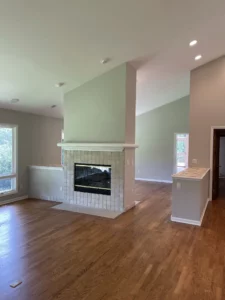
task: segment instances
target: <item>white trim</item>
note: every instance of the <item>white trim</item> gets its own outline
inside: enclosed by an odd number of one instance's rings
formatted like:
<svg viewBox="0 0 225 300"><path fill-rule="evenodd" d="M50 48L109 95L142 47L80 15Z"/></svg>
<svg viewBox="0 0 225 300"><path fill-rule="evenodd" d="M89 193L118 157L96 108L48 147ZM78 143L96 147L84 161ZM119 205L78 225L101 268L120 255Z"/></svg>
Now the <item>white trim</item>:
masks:
<svg viewBox="0 0 225 300"><path fill-rule="evenodd" d="M0 128L14 128L19 126L16 124L10 124L4 123L0 123Z"/></svg>
<svg viewBox="0 0 225 300"><path fill-rule="evenodd" d="M25 196L22 196L6 200L2 201L0 199L0 206L3 205L19 201L23 200L28 199L28 195L23 195Z"/></svg>
<svg viewBox="0 0 225 300"><path fill-rule="evenodd" d="M5 196L12 194L18 193L18 125L14 124L5 124L1 123L0 126L0 128L11 128L12 130L12 173L1 176L0 175L0 180L12 178L12 179L15 178L15 180L12 180L12 190L1 193L0 192L0 197Z"/></svg>
<svg viewBox="0 0 225 300"><path fill-rule="evenodd" d="M129 149L138 148L138 145L134 144L113 143L58 143L57 145L58 147L62 147L65 150L71 150L90 151L102 151L117 152L121 152L125 149Z"/></svg>
<svg viewBox="0 0 225 300"><path fill-rule="evenodd" d="M155 179L141 178L135 178L135 180L140 181L156 182L167 183L172 183L172 180L159 180Z"/></svg>
<svg viewBox="0 0 225 300"><path fill-rule="evenodd" d="M30 165L29 167L30 169L34 169L49 170L56 170L63 171L63 167L59 167L49 166L40 166Z"/></svg>
<svg viewBox="0 0 225 300"><path fill-rule="evenodd" d="M16 176L15 172L14 174L4 175L1 176L0 174L0 180L11 178L15 178Z"/></svg>
<svg viewBox="0 0 225 300"><path fill-rule="evenodd" d="M189 219L179 218L171 216L171 221L179 223L189 224L190 225L201 226L201 225L200 221L193 220Z"/></svg>
<svg viewBox="0 0 225 300"><path fill-rule="evenodd" d="M18 157L18 125L15 125L13 132L13 161L14 171L16 174L15 186L14 185L16 192L18 192L19 181L18 180L18 160L19 162Z"/></svg>
<svg viewBox="0 0 225 300"><path fill-rule="evenodd" d="M206 201L206 203L204 209L203 209L201 217L199 221L197 220L188 219L173 217L171 214L171 221L181 223L193 225L197 226L201 226L202 224L202 220L203 222L204 217L208 204L209 200L210 202L209 197Z"/></svg>
<svg viewBox="0 0 225 300"><path fill-rule="evenodd" d="M213 140L214 130L217 129L225 129L225 126L211 126L210 139L210 177L209 192L210 202L212 199L212 187L213 171L212 173L213 165Z"/></svg>
<svg viewBox="0 0 225 300"><path fill-rule="evenodd" d="M7 190L9 191L0 192L0 198L3 197L15 194L17 194L17 191L15 190Z"/></svg>

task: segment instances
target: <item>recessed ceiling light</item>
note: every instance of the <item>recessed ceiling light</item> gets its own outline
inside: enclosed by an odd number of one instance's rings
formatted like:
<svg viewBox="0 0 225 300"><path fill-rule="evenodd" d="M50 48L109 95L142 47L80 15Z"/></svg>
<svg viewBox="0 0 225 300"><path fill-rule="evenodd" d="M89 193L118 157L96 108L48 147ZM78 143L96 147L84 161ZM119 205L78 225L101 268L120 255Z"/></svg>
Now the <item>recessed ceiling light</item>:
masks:
<svg viewBox="0 0 225 300"><path fill-rule="evenodd" d="M20 101L18 100L20 99L13 98L15 99L11 99L11 103L14 104Z"/></svg>
<svg viewBox="0 0 225 300"><path fill-rule="evenodd" d="M56 87L58 88L64 86L65 84L65 82L58 82L60 83L56 83L55 86Z"/></svg>
<svg viewBox="0 0 225 300"><path fill-rule="evenodd" d="M109 62L110 60L110 58L105 58L100 61L101 64L105 64Z"/></svg>
<svg viewBox="0 0 225 300"><path fill-rule="evenodd" d="M197 40L194 40L190 42L189 45L191 47L195 46L197 44Z"/></svg>
<svg viewBox="0 0 225 300"><path fill-rule="evenodd" d="M196 61L201 59L202 57L202 55L197 55L195 58Z"/></svg>
<svg viewBox="0 0 225 300"><path fill-rule="evenodd" d="M57 105L52 105L51 108L53 108L57 107Z"/></svg>

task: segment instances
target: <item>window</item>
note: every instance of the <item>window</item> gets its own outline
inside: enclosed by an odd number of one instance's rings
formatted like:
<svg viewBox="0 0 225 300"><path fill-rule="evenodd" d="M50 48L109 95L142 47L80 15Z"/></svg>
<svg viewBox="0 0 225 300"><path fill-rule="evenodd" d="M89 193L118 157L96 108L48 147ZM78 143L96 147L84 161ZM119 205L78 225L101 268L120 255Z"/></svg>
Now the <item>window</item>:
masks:
<svg viewBox="0 0 225 300"><path fill-rule="evenodd" d="M176 166L177 172L181 171L186 168L188 167L188 149L189 135L187 134L176 134Z"/></svg>
<svg viewBox="0 0 225 300"><path fill-rule="evenodd" d="M0 196L17 191L17 159L16 161L17 153L17 126L13 125L8 125L0 124Z"/></svg>

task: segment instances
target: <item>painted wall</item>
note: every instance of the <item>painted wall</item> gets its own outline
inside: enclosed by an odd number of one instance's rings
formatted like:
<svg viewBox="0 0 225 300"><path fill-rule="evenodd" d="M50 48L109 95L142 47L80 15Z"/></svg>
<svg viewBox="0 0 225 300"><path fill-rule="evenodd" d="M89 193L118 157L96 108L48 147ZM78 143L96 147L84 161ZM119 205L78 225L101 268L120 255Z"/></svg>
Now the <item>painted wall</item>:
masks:
<svg viewBox="0 0 225 300"><path fill-rule="evenodd" d="M184 219L188 219L190 223L192 221L196 222L196 221L200 223L203 216L208 199L209 171L203 178L202 180L190 180L180 179L174 178L172 186L172 217ZM178 190L177 186L178 181L181 186Z"/></svg>
<svg viewBox="0 0 225 300"><path fill-rule="evenodd" d="M190 132L189 155L189 166L210 167L210 136L211 126L225 126L225 74L225 56L222 57L196 69L191 72L190 101ZM197 164L192 164L192 159L197 159Z"/></svg>
<svg viewBox="0 0 225 300"><path fill-rule="evenodd" d="M219 158L219 164L220 168L219 173L221 177L225 177L225 137L221 137L220 139L220 143Z"/></svg>
<svg viewBox="0 0 225 300"><path fill-rule="evenodd" d="M174 159L174 133L189 133L189 96L187 96L178 100L153 110L141 115L136 118L136 143L140 146L136 151L136 163L135 167L136 171L136 178L160 180L171 181L171 174L173 173Z"/></svg>
<svg viewBox="0 0 225 300"><path fill-rule="evenodd" d="M63 172L63 168L50 168L30 167L28 171L29 173L29 189L28 194L30 198L42 199L43 200L57 201L62 202L64 197L63 192L63 185L64 179Z"/></svg>
<svg viewBox="0 0 225 300"><path fill-rule="evenodd" d="M63 127L63 120L59 119L51 118L10 110L0 109L0 123L14 124L18 126L18 193L11 196L0 197L0 202L11 198L15 198L23 195L27 195L28 191L28 176L27 165L48 165L55 164L59 165L61 161L60 149L55 145L60 141L61 131Z"/></svg>
<svg viewBox="0 0 225 300"><path fill-rule="evenodd" d="M125 141L127 143L135 143L135 134L136 114L136 71L131 65L127 64L126 67L126 117L126 123L125 134L126 132Z"/></svg>
<svg viewBox="0 0 225 300"><path fill-rule="evenodd" d="M71 91L65 95L64 108L64 126L65 142L115 142L135 141L135 115L136 93L136 71L132 67L127 64L124 64L100 76ZM129 104L129 111L125 111Z"/></svg>
<svg viewBox="0 0 225 300"><path fill-rule="evenodd" d="M57 147L57 143L61 142L61 134L63 127L63 120L61 119L47 117L35 115L30 115L29 118L30 119L29 124L31 127L32 132L31 137L31 163L37 165L61 165L61 148Z"/></svg>

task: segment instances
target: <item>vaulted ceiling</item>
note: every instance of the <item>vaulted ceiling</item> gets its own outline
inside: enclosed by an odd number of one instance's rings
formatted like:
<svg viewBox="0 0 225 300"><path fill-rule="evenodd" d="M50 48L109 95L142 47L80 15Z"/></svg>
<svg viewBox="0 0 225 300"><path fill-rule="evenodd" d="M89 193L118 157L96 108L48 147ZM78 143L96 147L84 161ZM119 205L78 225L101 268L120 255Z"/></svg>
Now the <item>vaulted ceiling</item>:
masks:
<svg viewBox="0 0 225 300"><path fill-rule="evenodd" d="M225 19L225 2L221 0L169 0L65 0L0 0L0 107L8 108L57 117L61 117L63 113L63 93L74 88L124 62L131 61L138 68L137 91L137 113L139 114L174 100L189 93L189 74L190 70L204 63L225 53L225 41L224 37ZM194 48L189 48L188 43L193 39L197 39L199 43ZM193 57L201 52L203 56L202 60L195 62ZM100 64L100 59L110 57L111 61L104 65ZM57 82L67 82L63 88L54 87ZM9 101L14 98L19 98L20 102L13 104ZM51 108L55 103L57 108Z"/></svg>

